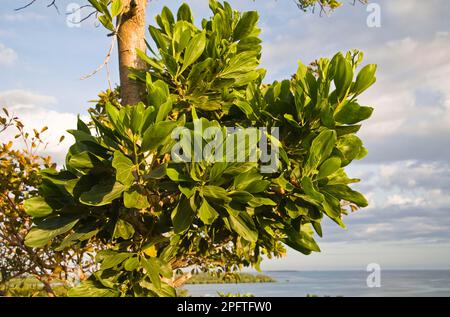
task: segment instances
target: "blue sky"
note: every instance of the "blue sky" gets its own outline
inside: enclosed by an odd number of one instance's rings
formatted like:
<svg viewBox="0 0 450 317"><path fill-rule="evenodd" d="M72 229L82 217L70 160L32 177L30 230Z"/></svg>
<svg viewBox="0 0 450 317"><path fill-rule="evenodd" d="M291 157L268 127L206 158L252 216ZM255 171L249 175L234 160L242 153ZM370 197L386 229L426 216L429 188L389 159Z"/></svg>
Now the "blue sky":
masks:
<svg viewBox="0 0 450 317"><path fill-rule="evenodd" d="M296 69L298 59L308 63L320 57L330 57L336 52L356 48L365 51L365 63L378 63L378 81L359 101L375 108L374 116L361 131L360 135L367 145L369 156L349 169L349 175L364 179L357 187L369 198L370 206L346 217L348 230L343 230L328 222L324 229L324 238L319 240L323 252L306 257L290 251L286 259L265 261L263 269L364 269L368 263L377 262L385 269L400 268L450 268L450 18L450 2L445 0L373 0L381 9L381 28L369 28L366 21L369 14L364 6L348 4L328 17L300 12L292 0L228 1L236 8L242 10L259 10L263 44L262 66L268 69L266 82L289 77ZM3 0L0 9L0 105L6 105L30 127L49 126L48 138L51 143L47 151L60 160L70 143L70 138L61 145L56 145L60 135L75 125L76 114L85 115L91 99L95 99L98 92L107 88L107 76L104 70L86 81L79 78L94 70L104 60L110 41L105 31L90 19L77 28L67 27L64 11L69 3L84 4L83 0L71 1L59 0L60 15L52 8L45 8L46 0L38 0L34 6L19 12L12 10L27 0ZM174 0L152 0L149 5L148 22L153 24L153 18L165 4L174 10L183 2ZM198 22L209 14L206 0L188 1ZM111 80L116 84L118 78L116 56L110 62ZM3 142L9 135L1 135Z"/></svg>

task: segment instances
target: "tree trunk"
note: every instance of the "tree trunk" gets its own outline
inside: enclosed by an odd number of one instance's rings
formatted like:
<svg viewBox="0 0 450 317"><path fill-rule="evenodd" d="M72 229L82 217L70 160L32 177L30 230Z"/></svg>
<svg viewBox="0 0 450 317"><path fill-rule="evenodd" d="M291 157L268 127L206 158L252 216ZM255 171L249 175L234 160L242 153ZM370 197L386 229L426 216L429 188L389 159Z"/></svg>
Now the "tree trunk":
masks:
<svg viewBox="0 0 450 317"><path fill-rule="evenodd" d="M147 4L147 0L124 0L124 10L121 19L117 35L118 39L118 44L119 66L120 75L121 97L123 105L133 105L141 101L141 97L143 85L129 79L128 76L130 67L137 69L144 69L146 63L137 58L136 49L146 50L145 38L146 28L145 13Z"/></svg>

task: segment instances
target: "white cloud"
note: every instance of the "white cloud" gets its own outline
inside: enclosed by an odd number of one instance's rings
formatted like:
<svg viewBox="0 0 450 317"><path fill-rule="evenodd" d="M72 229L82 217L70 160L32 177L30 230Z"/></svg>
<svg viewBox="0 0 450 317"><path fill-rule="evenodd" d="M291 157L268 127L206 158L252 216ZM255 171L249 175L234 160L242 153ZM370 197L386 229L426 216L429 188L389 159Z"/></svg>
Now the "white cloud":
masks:
<svg viewBox="0 0 450 317"><path fill-rule="evenodd" d="M1 15L0 17L3 21L10 22L22 22L41 21L47 18L43 15L35 13L36 12L26 11L28 12L10 13Z"/></svg>
<svg viewBox="0 0 450 317"><path fill-rule="evenodd" d="M395 18L409 20L409 23L414 23L420 21L428 21L433 18L439 15L440 8L442 5L442 1L436 0L429 0L425 1L421 0L409 0L405 1L399 0L391 0L383 2L383 7L387 12L395 17Z"/></svg>
<svg viewBox="0 0 450 317"><path fill-rule="evenodd" d="M450 35L438 32L432 39L426 40L413 39L409 37L396 41L390 41L379 47L371 48L371 60L379 65L378 82L360 99L376 108L373 116L362 129L362 135L367 138L371 137L380 138L401 134L429 136L434 134L450 132L450 79L448 75L450 71ZM417 91L424 91L430 94L438 94L442 97L437 101L432 100L432 104L422 105L417 104Z"/></svg>
<svg viewBox="0 0 450 317"><path fill-rule="evenodd" d="M18 59L18 56L16 52L11 48L6 47L4 44L0 43L0 67L5 66L9 67L14 65Z"/></svg>
<svg viewBox="0 0 450 317"><path fill-rule="evenodd" d="M17 107L40 106L52 106L56 105L57 101L55 97L35 93L25 90L18 89L14 90L0 91L0 103L9 106Z"/></svg>
<svg viewBox="0 0 450 317"><path fill-rule="evenodd" d="M410 197L404 196L397 194L392 195L388 196L386 205L389 206L409 207L411 206L415 207L419 207L425 205L425 199L421 197Z"/></svg>
<svg viewBox="0 0 450 317"><path fill-rule="evenodd" d="M0 92L0 104L5 105L13 115L17 116L24 125L26 130L31 132L33 128L40 129L45 126L49 128L42 136L44 141L48 142L47 148L40 153L44 155L50 155L58 164L62 164L72 139L68 134L66 130L76 127L76 122L77 118L74 113L60 112L48 108L57 105L56 97L43 95L23 90L12 90ZM4 132L2 136L2 142L13 139L16 132L10 129ZM67 138L59 145L59 139L63 135ZM16 146L22 146L20 143Z"/></svg>

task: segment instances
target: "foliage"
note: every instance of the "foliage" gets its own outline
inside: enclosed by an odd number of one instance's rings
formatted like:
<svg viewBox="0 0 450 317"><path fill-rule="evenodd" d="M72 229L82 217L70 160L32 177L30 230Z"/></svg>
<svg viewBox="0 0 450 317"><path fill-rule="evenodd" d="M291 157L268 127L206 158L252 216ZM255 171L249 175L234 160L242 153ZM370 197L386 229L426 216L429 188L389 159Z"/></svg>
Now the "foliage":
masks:
<svg viewBox="0 0 450 317"><path fill-rule="evenodd" d="M275 280L269 276L260 274L240 273L219 274L205 273L198 274L194 274L185 284L222 284L245 283L268 283L275 282Z"/></svg>
<svg viewBox="0 0 450 317"><path fill-rule="evenodd" d="M0 292L3 292L2 296L23 297L44 297L49 296L46 286L35 277L22 277L12 279L6 282L0 286ZM64 280L55 280L51 282L52 295L59 297L63 297L67 295L67 292L70 287Z"/></svg>
<svg viewBox="0 0 450 317"><path fill-rule="evenodd" d="M361 159L367 152L356 133L360 127L359 123L371 116L372 108L358 105L357 97L375 81L375 65L369 65L356 72L363 55L358 52L338 53L331 60L323 58L308 67L300 63L297 73L290 79L262 85L265 71L258 68L261 50L256 12L238 13L229 4L209 1L213 17L201 21L201 28L195 26L190 8L184 3L175 15L166 7L156 18L157 26L149 26L149 32L157 48L149 46L152 56L137 52L149 67L146 71L133 71L132 78L147 85L141 104L123 107L112 92L104 94L95 109L91 109L91 124L78 120L77 130L69 130L76 141L67 154L65 168L59 171L49 169L41 172L40 196L27 201L26 212L33 216L35 225L26 238L26 244L31 247L40 247L51 244L58 249L73 248L94 239L108 248L98 253L96 259L101 268L68 294L72 296L174 296L179 283L174 272L183 267L194 267L207 271L211 269L228 272L247 266L259 267L263 255L270 258L284 255L286 245L304 254L320 251L313 235L322 236L321 222L324 214L344 228L342 217L347 211L368 205L366 199L347 185L359 180L348 178L343 168L356 159ZM225 132L225 127L266 127L264 135L272 146L279 146L279 155L276 159L277 172L262 173L257 162L217 162L192 158L193 162L180 162L170 154L172 147L178 144L188 157L193 145L188 140L199 134L195 127L200 121L204 128L216 127ZM171 136L172 131L183 126L189 131L178 143ZM204 145L213 139L212 135L201 134L199 142ZM220 141L223 145L237 134L225 133ZM241 151L248 156L254 146L250 144ZM280 127L279 137L269 132L274 127ZM226 148L234 153L239 147Z"/></svg>
<svg viewBox="0 0 450 317"><path fill-rule="evenodd" d="M297 0L295 1L299 9L300 9L304 11L310 10L314 11L318 6L320 9L320 13L327 12L331 10L332 11L342 6L343 3L341 1L333 0ZM365 4L369 1L367 0L359 0L359 2ZM357 1L355 0L352 2L354 3Z"/></svg>
<svg viewBox="0 0 450 317"><path fill-rule="evenodd" d="M47 129L46 126L39 131L34 129L32 133L27 132L23 124L17 117L11 116L5 107L0 118L0 133L4 134L12 129L18 130L15 139L23 144L23 149L15 149L13 141L0 144L0 284L4 284L7 289L7 282L11 279L25 275L32 275L44 284L46 291L52 295L54 291L49 282L55 278L66 280L70 273L78 274L79 262L76 261L76 257L82 257L83 253L78 250L64 251L52 249L49 245L44 245L39 249L34 249L24 244L25 238L30 231L32 224L31 217L24 210L24 203L26 199L28 204L35 202L42 179L39 172L42 167L54 170L56 165L52 162L50 157L43 157L37 154L41 150L47 145L41 137ZM42 205L37 205L36 212L42 212L46 207Z"/></svg>
<svg viewBox="0 0 450 317"><path fill-rule="evenodd" d="M221 297L254 297L254 295L250 293L243 294L239 293L231 293L217 292L218 296Z"/></svg>

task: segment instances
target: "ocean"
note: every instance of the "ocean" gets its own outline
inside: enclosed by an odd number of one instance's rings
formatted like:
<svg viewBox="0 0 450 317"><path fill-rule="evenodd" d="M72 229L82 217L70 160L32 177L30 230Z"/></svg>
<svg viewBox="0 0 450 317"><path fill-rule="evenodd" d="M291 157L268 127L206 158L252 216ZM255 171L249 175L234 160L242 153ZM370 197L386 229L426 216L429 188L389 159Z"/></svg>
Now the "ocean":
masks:
<svg viewBox="0 0 450 317"><path fill-rule="evenodd" d="M380 272L379 287L367 287L367 278L371 272L361 271L267 271L262 273L273 278L277 281L273 283L225 284L207 284L185 285L184 289L188 290L190 296L218 296L218 292L230 293L251 294L257 297L304 297L308 294L313 294L319 296L369 297L450 297L450 270L390 270Z"/></svg>

